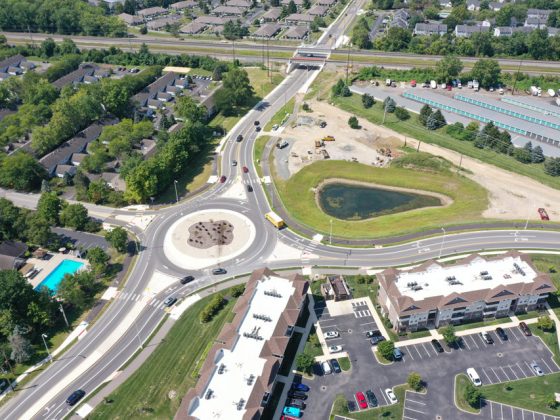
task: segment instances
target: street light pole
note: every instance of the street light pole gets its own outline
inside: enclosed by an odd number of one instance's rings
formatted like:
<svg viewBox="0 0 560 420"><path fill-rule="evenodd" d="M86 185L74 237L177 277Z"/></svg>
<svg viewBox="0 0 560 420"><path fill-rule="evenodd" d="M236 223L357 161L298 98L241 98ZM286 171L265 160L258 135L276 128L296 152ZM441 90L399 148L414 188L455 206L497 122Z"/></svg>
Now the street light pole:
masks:
<svg viewBox="0 0 560 420"><path fill-rule="evenodd" d="M442 242L441 243L439 255L438 259L441 259L443 247L444 246L445 236L446 232L444 228L442 227L441 229L443 232Z"/></svg>
<svg viewBox="0 0 560 420"><path fill-rule="evenodd" d="M45 338L49 338L48 337L47 335L43 333L41 336L43 340L48 357L49 358L51 363L53 363L53 360L50 354Z"/></svg>
<svg viewBox="0 0 560 420"><path fill-rule="evenodd" d="M332 245L332 225L333 221L334 220L330 219L330 231L329 244Z"/></svg>
<svg viewBox="0 0 560 420"><path fill-rule="evenodd" d="M67 327L68 329L70 326L66 316L65 312L63 308L62 303L59 303L59 309L62 314Z"/></svg>
<svg viewBox="0 0 560 420"><path fill-rule="evenodd" d="M179 181L175 180L174 181L174 185L176 197L176 200L177 204L179 202L177 188L177 182Z"/></svg>

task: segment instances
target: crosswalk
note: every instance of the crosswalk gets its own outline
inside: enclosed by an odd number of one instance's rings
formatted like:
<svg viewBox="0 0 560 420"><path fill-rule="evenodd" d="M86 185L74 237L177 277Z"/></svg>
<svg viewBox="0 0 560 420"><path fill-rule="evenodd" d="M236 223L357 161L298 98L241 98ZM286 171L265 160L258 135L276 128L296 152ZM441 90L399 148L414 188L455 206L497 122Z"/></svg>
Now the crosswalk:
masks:
<svg viewBox="0 0 560 420"><path fill-rule="evenodd" d="M367 301L363 300L364 301L360 301L352 302L352 305L355 318L361 318L373 316L372 315L367 304Z"/></svg>
<svg viewBox="0 0 560 420"><path fill-rule="evenodd" d="M164 305L162 300L140 293L123 292L119 292L115 298L121 300L133 302L140 302L152 307L156 309L164 309Z"/></svg>

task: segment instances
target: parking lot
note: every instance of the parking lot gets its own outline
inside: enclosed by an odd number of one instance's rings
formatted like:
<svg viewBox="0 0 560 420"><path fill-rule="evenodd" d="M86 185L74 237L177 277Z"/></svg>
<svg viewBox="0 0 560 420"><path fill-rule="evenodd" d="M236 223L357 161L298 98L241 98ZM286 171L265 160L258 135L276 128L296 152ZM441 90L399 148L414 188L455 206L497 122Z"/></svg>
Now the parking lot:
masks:
<svg viewBox="0 0 560 420"><path fill-rule="evenodd" d="M525 410L505 404L498 403L490 401L485 401L485 403L481 409L480 417L485 419L492 420L559 420L560 417L557 417L534 412L535 411Z"/></svg>

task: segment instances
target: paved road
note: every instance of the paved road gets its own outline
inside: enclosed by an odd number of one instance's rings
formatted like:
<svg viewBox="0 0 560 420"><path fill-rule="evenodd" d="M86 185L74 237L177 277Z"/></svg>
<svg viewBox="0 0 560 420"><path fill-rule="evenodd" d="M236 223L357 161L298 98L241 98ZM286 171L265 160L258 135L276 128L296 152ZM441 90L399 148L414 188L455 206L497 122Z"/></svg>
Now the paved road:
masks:
<svg viewBox="0 0 560 420"><path fill-rule="evenodd" d="M106 310L84 337L65 353L64 357L47 367L0 410L0 418L13 419L37 418L46 420L63 417L69 411L63 400L74 390L80 388L90 393L118 370L166 316L160 301L170 293L181 297L203 287L211 286L226 276L210 276L208 270L193 271L197 281L184 286L177 283L150 299L143 299L142 295L154 272L161 272L178 278L188 273L169 262L163 252L163 240L168 227L182 216L195 211L212 208L223 208L242 213L254 223L259 234L246 252L223 266L228 270L228 276L242 274L264 265L274 268L303 265L377 267L407 264L449 254L493 249L520 248L557 249L560 242L560 232L535 231L529 230L521 232L509 231L470 232L426 239L422 241L378 249L335 248L310 241L288 230L278 231L262 217L270 209L265 194L257 177L252 158L253 145L256 137L254 122L258 120L263 125L305 84L310 74L307 70L296 69L286 79L284 83L266 97L260 107L254 108L232 132L221 153L221 173L227 177L227 181L204 191L190 200L171 207L148 213L156 216L145 230L136 232L141 244L140 254L120 295ZM319 45L321 47L342 35L347 29L357 5L350 5L347 15L336 21ZM244 200L227 199L221 196L236 182L251 183L255 190ZM108 220L121 213L131 214L129 210L117 210L99 206L89 206L90 211ZM280 242L295 250L290 258L274 255L275 246ZM33 196L7 194L12 197L33 207ZM243 174L240 169L244 165L249 168L249 174ZM232 141L240 134L244 136L243 142ZM237 167L230 166L233 158L240 163Z"/></svg>

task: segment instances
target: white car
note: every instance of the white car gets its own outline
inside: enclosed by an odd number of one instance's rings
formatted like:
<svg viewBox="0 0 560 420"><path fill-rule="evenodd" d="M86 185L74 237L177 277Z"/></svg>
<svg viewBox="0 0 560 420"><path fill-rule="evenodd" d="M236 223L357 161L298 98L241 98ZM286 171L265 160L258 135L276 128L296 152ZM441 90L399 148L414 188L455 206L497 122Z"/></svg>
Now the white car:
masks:
<svg viewBox="0 0 560 420"><path fill-rule="evenodd" d="M339 333L336 331L329 331L324 334L325 339L337 338L339 337Z"/></svg>
<svg viewBox="0 0 560 420"><path fill-rule="evenodd" d="M385 393L390 403L391 404L395 404L399 401L391 388L387 388L386 390L385 388Z"/></svg>
<svg viewBox="0 0 560 420"><path fill-rule="evenodd" d="M475 386L482 386L480 378L478 374L474 368L468 368L466 372L468 377Z"/></svg>
<svg viewBox="0 0 560 420"><path fill-rule="evenodd" d="M336 346L330 346L328 349L330 353L335 353L342 352L343 348L342 346L338 345Z"/></svg>
<svg viewBox="0 0 560 420"><path fill-rule="evenodd" d="M534 361L530 364L530 365L532 369L538 377L539 376L544 376L544 373L538 364Z"/></svg>

